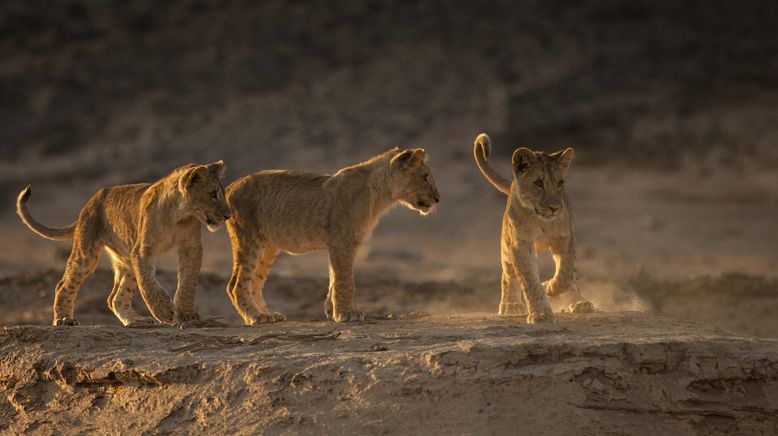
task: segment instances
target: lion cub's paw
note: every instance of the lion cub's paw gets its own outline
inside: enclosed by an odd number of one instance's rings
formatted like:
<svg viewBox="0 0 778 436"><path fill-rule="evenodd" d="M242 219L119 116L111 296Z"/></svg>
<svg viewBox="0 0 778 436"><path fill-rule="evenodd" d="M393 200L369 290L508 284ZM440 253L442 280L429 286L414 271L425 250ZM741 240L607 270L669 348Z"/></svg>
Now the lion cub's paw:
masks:
<svg viewBox="0 0 778 436"><path fill-rule="evenodd" d="M287 319L285 315L279 312L272 312L272 317L274 318L275 322L282 322L287 320L285 319Z"/></svg>
<svg viewBox="0 0 778 436"><path fill-rule="evenodd" d="M202 319L198 320L193 320L180 323L176 324L179 329L196 328L206 328L223 327L227 327L227 324L224 323L215 319Z"/></svg>
<svg viewBox="0 0 778 436"><path fill-rule="evenodd" d="M334 314L334 322L361 322L365 320L365 316L363 312L355 309L354 309Z"/></svg>
<svg viewBox="0 0 778 436"><path fill-rule="evenodd" d="M527 324L556 324L555 319L552 313L530 313L527 318Z"/></svg>
<svg viewBox="0 0 778 436"><path fill-rule="evenodd" d="M200 314L196 312L191 312L185 313L176 311L174 322L178 324L181 323L185 323L191 321L199 321L203 319Z"/></svg>
<svg viewBox="0 0 778 436"><path fill-rule="evenodd" d="M172 326L176 324L176 317L174 313L175 312L171 312L162 317L158 316L152 311L152 315L157 323L165 325Z"/></svg>
<svg viewBox="0 0 778 436"><path fill-rule="evenodd" d="M53 324L55 326L75 326L79 325L79 324L78 320L74 318L64 317L62 318L56 319Z"/></svg>
<svg viewBox="0 0 778 436"><path fill-rule="evenodd" d="M134 328L144 328L153 327L157 325L154 319L150 317L143 317L141 318L134 319L125 324L125 327Z"/></svg>
<svg viewBox="0 0 778 436"><path fill-rule="evenodd" d="M276 314L272 313L262 313L252 320L247 324L252 325L257 325L261 324L274 323L281 320L276 319L276 315L280 315L283 317L280 313Z"/></svg>
<svg viewBox="0 0 778 436"><path fill-rule="evenodd" d="M550 279L551 280L543 281L542 285L546 293L550 297L557 297L570 291L575 288L568 286L561 288L556 280Z"/></svg>
<svg viewBox="0 0 778 436"><path fill-rule="evenodd" d="M568 307L569 312L574 313L591 313L595 311L594 305L590 301L583 300L570 304Z"/></svg>
<svg viewBox="0 0 778 436"><path fill-rule="evenodd" d="M499 314L504 316L517 315L523 315L527 314L526 306L522 303L501 303L499 309Z"/></svg>

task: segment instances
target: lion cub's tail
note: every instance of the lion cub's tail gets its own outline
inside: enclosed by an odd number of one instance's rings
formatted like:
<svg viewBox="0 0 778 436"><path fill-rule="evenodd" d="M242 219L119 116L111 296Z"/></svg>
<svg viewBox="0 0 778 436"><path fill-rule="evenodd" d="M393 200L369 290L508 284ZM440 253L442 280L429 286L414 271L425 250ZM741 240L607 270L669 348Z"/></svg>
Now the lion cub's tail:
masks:
<svg viewBox="0 0 778 436"><path fill-rule="evenodd" d="M507 195L510 191L511 182L499 174L489 166L486 160L490 153L491 146L489 136L484 133L480 133L476 138L474 142L474 155L476 163L478 167L486 179L496 188Z"/></svg>
<svg viewBox="0 0 778 436"><path fill-rule="evenodd" d="M27 226L31 230L42 237L53 240L68 240L73 238L75 227L75 222L66 228L50 228L40 223L31 216L27 208L27 202L29 199L31 192L30 186L27 186L19 195L17 199L17 212L21 219Z"/></svg>

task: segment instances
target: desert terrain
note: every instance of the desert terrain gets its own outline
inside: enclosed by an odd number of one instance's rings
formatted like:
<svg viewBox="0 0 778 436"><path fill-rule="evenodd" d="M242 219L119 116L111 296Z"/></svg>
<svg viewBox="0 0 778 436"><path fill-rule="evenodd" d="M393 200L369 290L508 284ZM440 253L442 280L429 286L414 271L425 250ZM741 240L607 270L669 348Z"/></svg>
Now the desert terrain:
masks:
<svg viewBox="0 0 778 436"><path fill-rule="evenodd" d="M437 2L388 8L373 2L248 4L195 0L179 2L60 2L44 9L19 0L0 4L0 221L0 390L0 432L176 433L222 431L240 433L431 433L506 434L518 428L551 434L770 434L778 432L778 346L778 81L778 7L761 3L629 2L470 2L455 7ZM228 182L258 169L280 168L329 173L395 146L425 147L442 197L435 213L425 217L398 206L385 215L358 256L355 302L369 317L363 325L337 325L323 320L328 264L325 253L278 257L264 290L269 306L289 317L287 323L245 328L224 292L232 263L226 231L203 234L205 252L196 305L200 313L226 327L124 329L105 304L114 277L105 258L79 293L75 313L82 326L70 329L50 328L54 287L62 273L70 244L44 240L28 231L14 214L17 192L31 183L30 211L51 227L69 224L93 192L106 185L154 180L180 164L225 159ZM531 326L521 317L499 317L499 233L505 198L481 177L472 159L472 139L486 130L496 145L489 162L507 177L516 145L552 151L572 145L577 155L565 183L576 219L580 289L599 309L591 315L560 314L558 326ZM175 255L160 258L158 278L170 292L175 288ZM549 254L540 256L541 276L554 274Z"/></svg>
<svg viewBox="0 0 778 436"><path fill-rule="evenodd" d="M776 418L778 352L775 339L756 340L682 321L631 312L561 315L558 326L525 325L518 319L491 314L373 319L359 325L293 321L254 328L151 329L143 331L112 326L85 326L66 330L27 325L7 328L0 337L6 392L0 407L10 432L131 434L208 433L242 434L357 433L384 434L515 434L519 425L522 432L549 434L774 434L778 425Z"/></svg>

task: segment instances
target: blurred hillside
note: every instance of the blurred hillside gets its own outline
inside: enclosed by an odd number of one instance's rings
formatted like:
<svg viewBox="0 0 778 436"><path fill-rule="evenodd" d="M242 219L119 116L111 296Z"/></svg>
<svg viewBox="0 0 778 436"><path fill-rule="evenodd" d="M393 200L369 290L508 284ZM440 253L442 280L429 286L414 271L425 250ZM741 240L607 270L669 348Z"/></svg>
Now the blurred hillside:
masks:
<svg viewBox="0 0 778 436"><path fill-rule="evenodd" d="M776 165L778 134L778 3L759 1L581 1L384 2L380 1L302 2L175 1L39 1L7 0L0 4L0 148L3 154L3 185L54 178L61 183L85 176L114 182L155 178L173 165L195 160L226 159L234 176L265 166L336 167L394 144L419 144L456 156L467 153L474 132L491 131L502 154L516 144L554 148L569 144L579 147L579 162L592 163L606 159L665 169L675 168L690 160L700 165ZM40 170L18 167L18 163L46 158Z"/></svg>

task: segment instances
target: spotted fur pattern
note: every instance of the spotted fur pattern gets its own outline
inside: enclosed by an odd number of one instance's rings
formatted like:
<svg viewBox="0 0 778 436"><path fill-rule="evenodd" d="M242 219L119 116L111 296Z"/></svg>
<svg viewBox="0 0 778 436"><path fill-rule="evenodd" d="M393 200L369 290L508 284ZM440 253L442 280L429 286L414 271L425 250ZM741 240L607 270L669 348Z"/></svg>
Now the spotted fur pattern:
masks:
<svg viewBox="0 0 778 436"><path fill-rule="evenodd" d="M56 286L53 325L78 325L74 313L76 295L83 282L95 270L102 248L109 253L115 274L114 285L107 302L110 309L126 327L153 323L152 319L141 317L132 307L131 302L134 292L138 288L154 319L163 323L182 322L200 318L194 309L195 289L202 259L202 249L200 241L201 223L213 231L230 216L221 180L224 164L220 161L205 165L190 164L179 168L154 184L123 185L102 189L90 198L73 224L63 228L50 228L36 221L28 212L27 203L31 194L30 186L22 191L17 200L17 211L23 222L34 232L46 238L57 240L74 240L63 277ZM155 278L155 258L174 248L178 249L178 287L173 301Z"/></svg>

